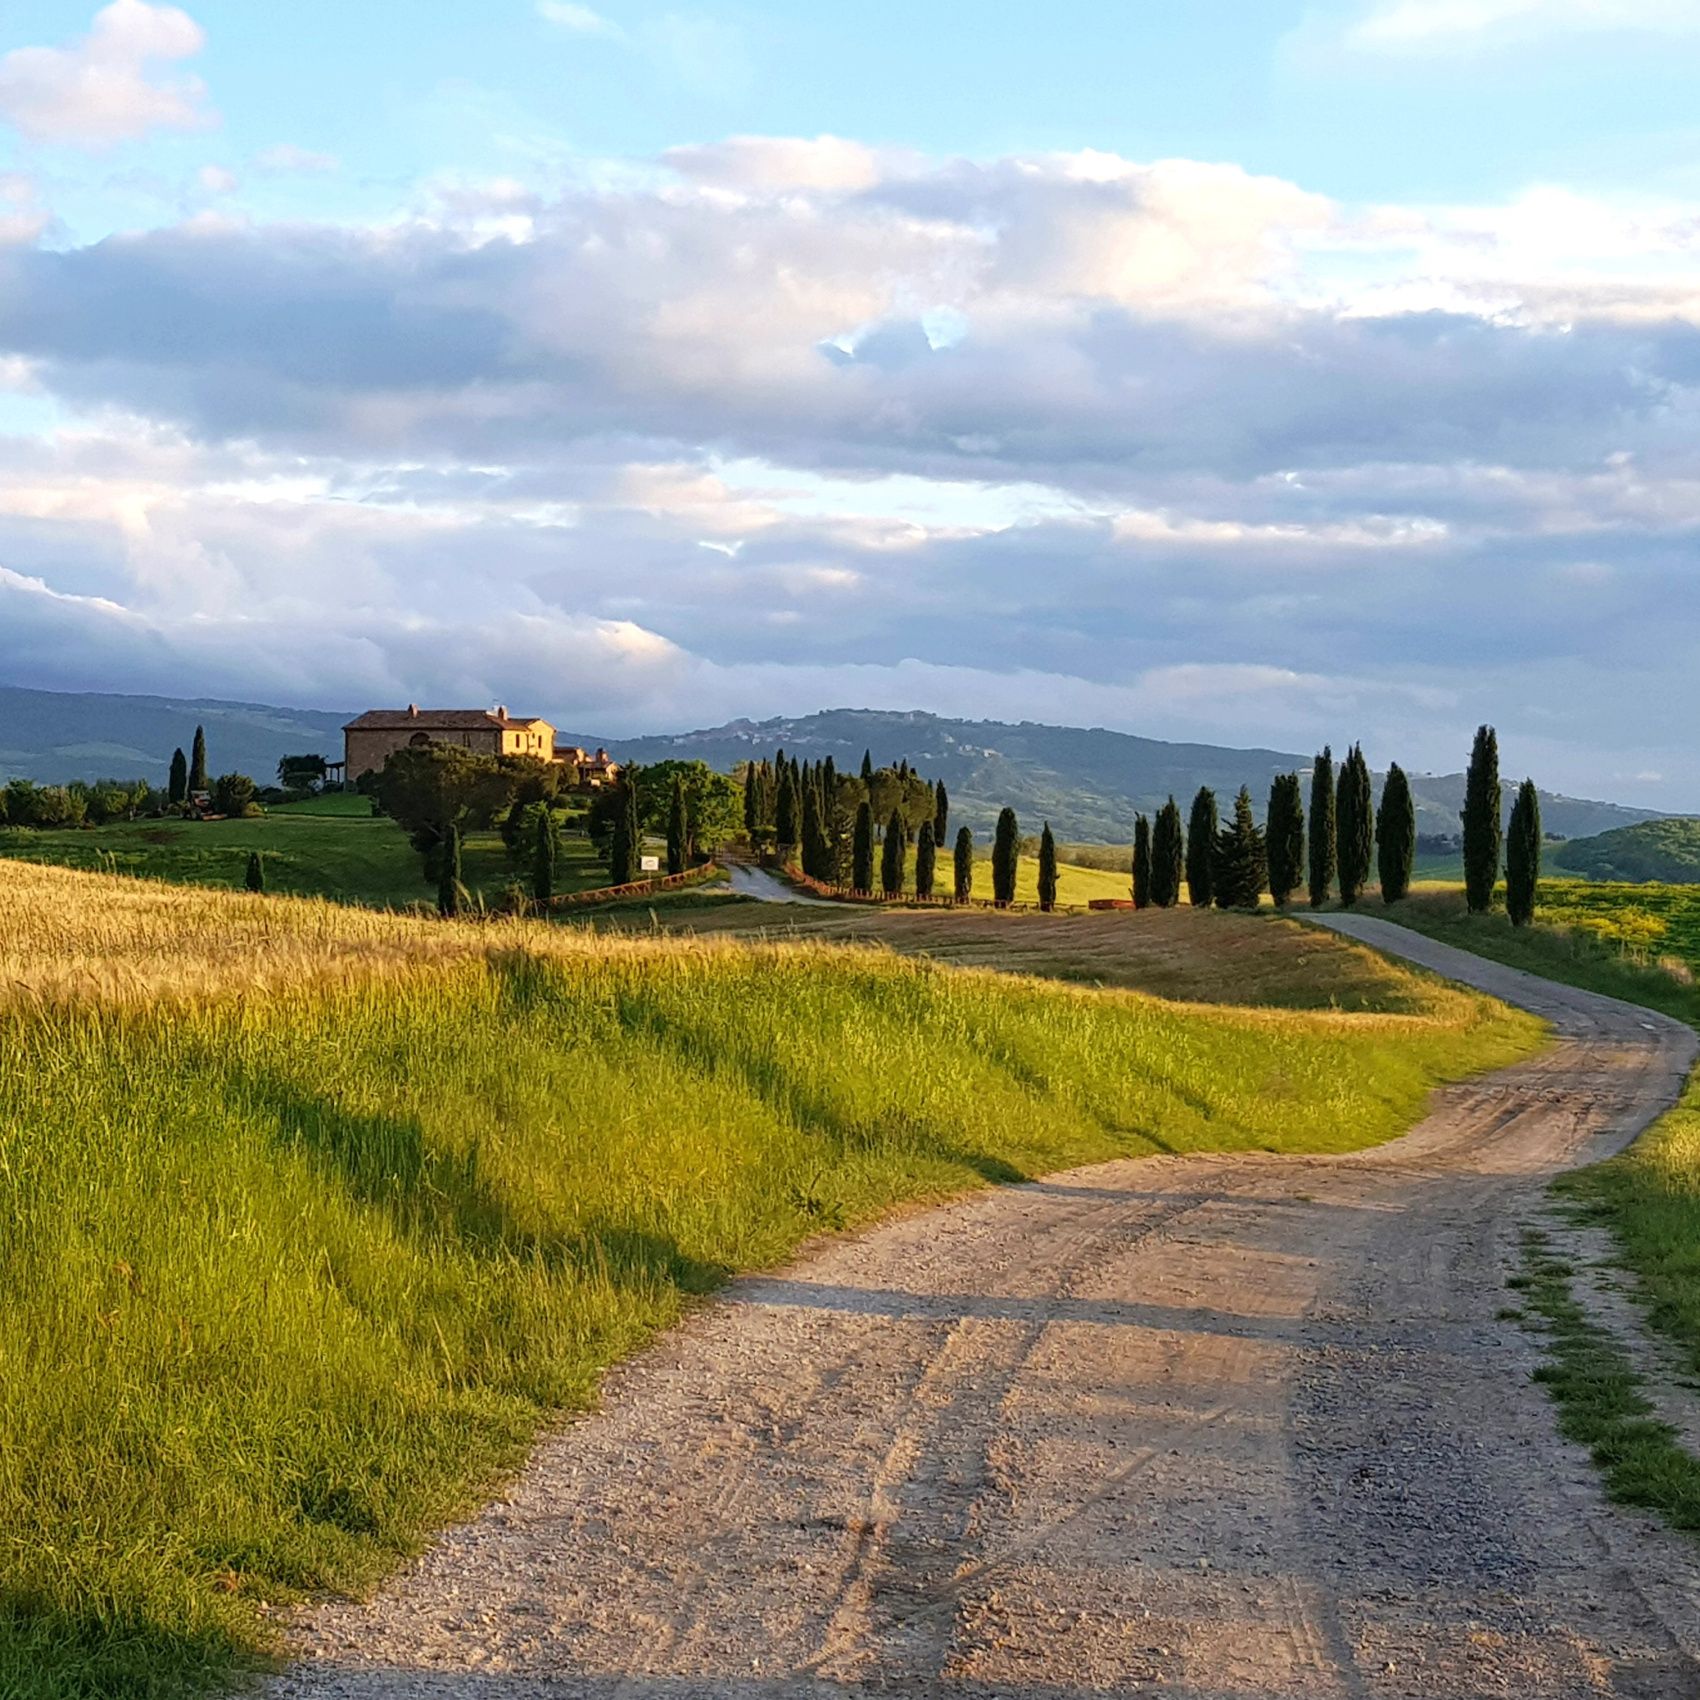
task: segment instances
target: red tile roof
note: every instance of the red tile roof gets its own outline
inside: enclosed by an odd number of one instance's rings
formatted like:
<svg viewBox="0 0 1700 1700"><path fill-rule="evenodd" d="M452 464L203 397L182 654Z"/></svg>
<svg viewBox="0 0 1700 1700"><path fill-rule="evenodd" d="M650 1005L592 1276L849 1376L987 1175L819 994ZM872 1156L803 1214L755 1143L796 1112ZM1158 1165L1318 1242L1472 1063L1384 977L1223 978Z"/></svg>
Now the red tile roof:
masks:
<svg viewBox="0 0 1700 1700"><path fill-rule="evenodd" d="M441 710L409 708L400 710L382 709L367 711L345 726L343 730L414 730L525 729L549 725L539 717L509 717L505 711L454 709Z"/></svg>

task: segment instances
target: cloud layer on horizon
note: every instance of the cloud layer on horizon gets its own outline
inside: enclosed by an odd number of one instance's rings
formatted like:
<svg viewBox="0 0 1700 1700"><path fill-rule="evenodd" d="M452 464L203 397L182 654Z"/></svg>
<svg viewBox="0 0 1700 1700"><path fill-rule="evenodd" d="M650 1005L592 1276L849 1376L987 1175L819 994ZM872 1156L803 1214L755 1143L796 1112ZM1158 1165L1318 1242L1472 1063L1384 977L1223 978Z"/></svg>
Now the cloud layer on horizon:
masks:
<svg viewBox="0 0 1700 1700"><path fill-rule="evenodd" d="M511 182L443 185L380 227L253 223L231 211L57 251L24 224L0 255L0 385L60 410L55 428L0 438L0 670L22 683L180 689L339 705L414 698L525 701L586 730L634 730L847 702L1114 724L1158 735L1308 745L1362 735L1380 758L1449 767L1477 718L1496 718L1551 782L1675 806L1700 799L1693 573L1700 495L1694 452L1700 376L1700 210L1535 190L1507 207L1351 207L1233 166L1083 154L940 160L834 138L734 137L544 194Z"/></svg>

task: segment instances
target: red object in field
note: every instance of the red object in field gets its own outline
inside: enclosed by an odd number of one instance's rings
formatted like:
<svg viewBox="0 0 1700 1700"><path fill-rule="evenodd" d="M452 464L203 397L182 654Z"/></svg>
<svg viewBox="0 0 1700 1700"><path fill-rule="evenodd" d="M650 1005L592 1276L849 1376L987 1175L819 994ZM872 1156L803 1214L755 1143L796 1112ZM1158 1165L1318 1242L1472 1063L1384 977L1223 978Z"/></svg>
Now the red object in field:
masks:
<svg viewBox="0 0 1700 1700"><path fill-rule="evenodd" d="M1137 905L1130 899L1119 899L1100 898L1088 900L1088 910L1099 911L1122 910L1133 910Z"/></svg>

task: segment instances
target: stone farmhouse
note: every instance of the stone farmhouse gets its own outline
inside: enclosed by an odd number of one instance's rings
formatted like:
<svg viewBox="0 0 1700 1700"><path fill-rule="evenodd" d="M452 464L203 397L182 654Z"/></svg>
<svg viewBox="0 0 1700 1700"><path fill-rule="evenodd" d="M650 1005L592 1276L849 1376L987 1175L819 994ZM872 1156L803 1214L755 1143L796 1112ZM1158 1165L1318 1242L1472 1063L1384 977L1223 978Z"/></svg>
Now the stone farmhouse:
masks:
<svg viewBox="0 0 1700 1700"><path fill-rule="evenodd" d="M434 743L454 745L485 756L528 756L572 767L572 784L581 789L597 789L616 782L621 767L601 748L592 755L577 746L556 747L554 726L539 717L511 717L503 705L488 709L423 709L410 703L405 710L371 709L344 726L345 752L342 777L348 784L358 781L363 775L381 770L389 754Z"/></svg>

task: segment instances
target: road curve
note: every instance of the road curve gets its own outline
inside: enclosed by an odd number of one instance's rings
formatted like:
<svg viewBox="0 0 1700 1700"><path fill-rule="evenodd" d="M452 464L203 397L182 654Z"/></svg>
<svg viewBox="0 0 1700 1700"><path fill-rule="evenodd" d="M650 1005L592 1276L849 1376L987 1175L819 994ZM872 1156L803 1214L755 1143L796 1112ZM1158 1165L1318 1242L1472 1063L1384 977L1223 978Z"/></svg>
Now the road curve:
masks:
<svg viewBox="0 0 1700 1700"><path fill-rule="evenodd" d="M728 863L728 870L731 888L735 893L752 897L765 902L813 906L842 907L829 900L804 893L769 871L753 865L741 863Z"/></svg>
<svg viewBox="0 0 1700 1700"><path fill-rule="evenodd" d="M603 1412L547 1439L509 1498L445 1537L371 1604L322 1607L298 1627L301 1662L272 1686L276 1700L676 1700L824 1695L830 1688L1050 1700L1101 1691L1254 1700L1365 1697L1690 1700L1700 1692L1700 1554L1644 1517L1605 1505L1585 1456L1558 1438L1525 1335L1498 1316L1518 1218L1551 1172L1620 1147L1673 1099L1696 1048L1693 1033L1658 1016L1479 961L1366 917L1330 924L1541 1013L1560 1040L1536 1059L1438 1095L1429 1118L1402 1141L1347 1159L1204 1157L1107 1164L976 1197L824 1246L781 1274L743 1280L611 1379Z"/></svg>

